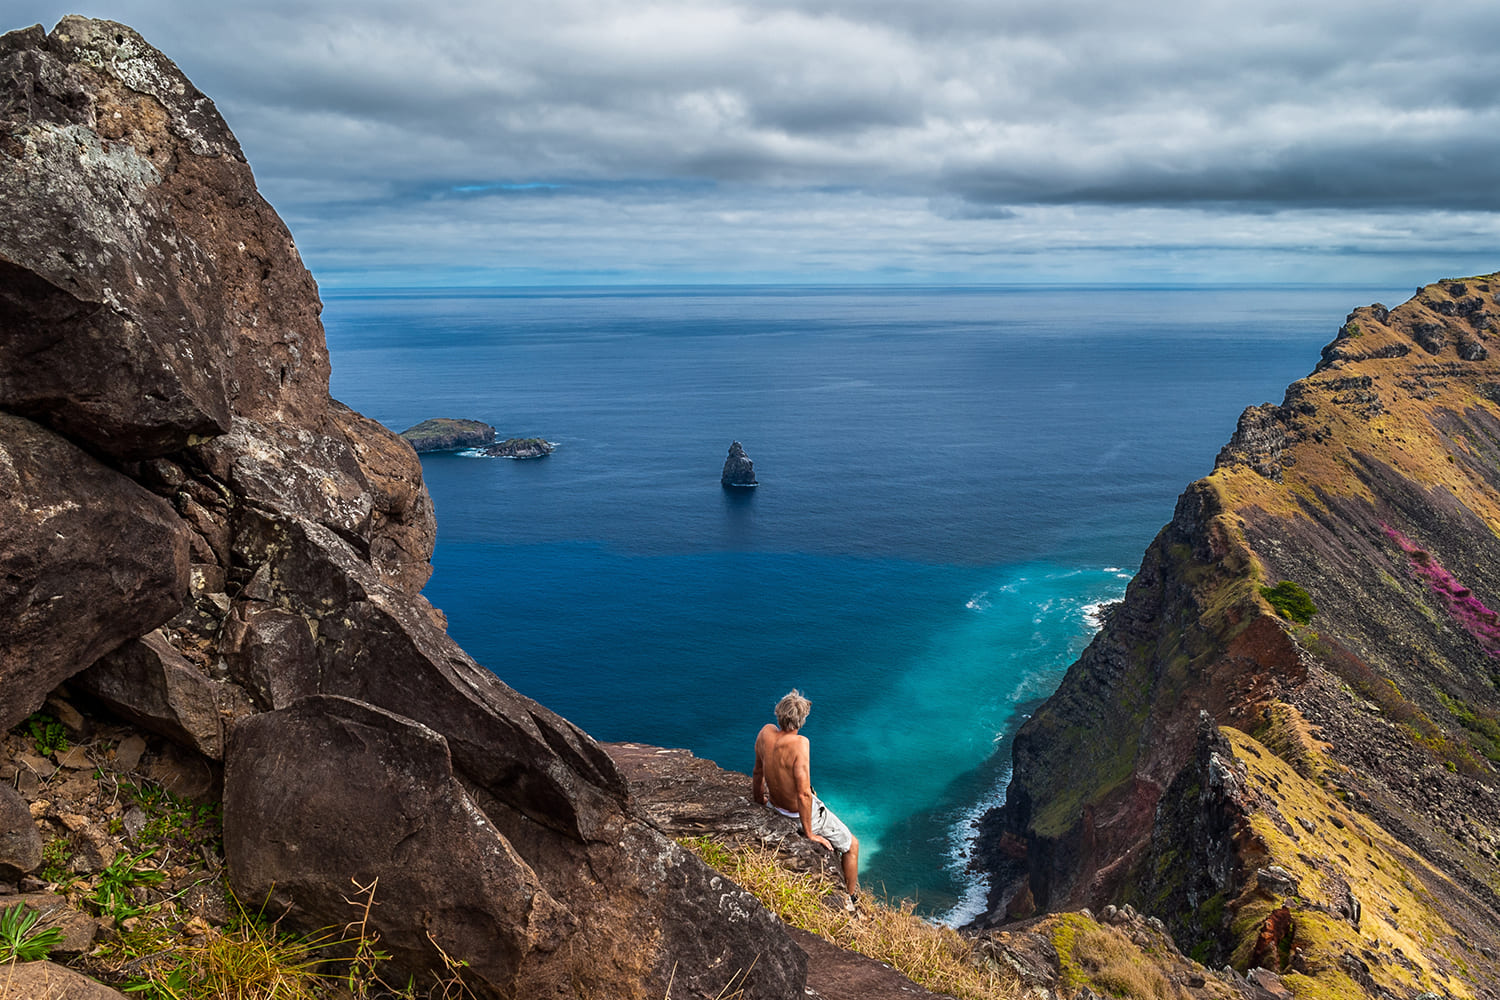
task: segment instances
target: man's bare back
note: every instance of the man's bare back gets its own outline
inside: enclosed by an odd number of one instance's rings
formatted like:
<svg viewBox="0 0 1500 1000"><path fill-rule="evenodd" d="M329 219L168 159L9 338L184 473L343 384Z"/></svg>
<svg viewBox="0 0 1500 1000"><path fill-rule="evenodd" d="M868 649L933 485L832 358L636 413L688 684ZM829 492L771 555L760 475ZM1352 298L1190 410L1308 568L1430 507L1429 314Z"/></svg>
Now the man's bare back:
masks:
<svg viewBox="0 0 1500 1000"><path fill-rule="evenodd" d="M766 724L759 733L756 742L756 764L752 782L756 801L766 805L768 794L770 804L788 812L796 813L802 821L804 835L826 847L830 846L825 838L816 836L811 829L810 742L795 731L786 732L774 724Z"/></svg>

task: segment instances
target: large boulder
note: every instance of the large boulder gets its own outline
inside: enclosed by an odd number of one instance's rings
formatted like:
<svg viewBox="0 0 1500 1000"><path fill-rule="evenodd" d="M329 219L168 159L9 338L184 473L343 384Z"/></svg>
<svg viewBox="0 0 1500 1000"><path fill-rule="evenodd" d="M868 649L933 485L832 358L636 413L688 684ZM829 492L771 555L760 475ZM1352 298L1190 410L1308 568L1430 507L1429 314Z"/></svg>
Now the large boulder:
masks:
<svg viewBox="0 0 1500 1000"><path fill-rule="evenodd" d="M0 691L0 729L8 728L38 708L52 688L121 643L153 629L178 611L189 586L188 529L168 504L53 433L23 418L0 413Z"/></svg>
<svg viewBox="0 0 1500 1000"><path fill-rule="evenodd" d="M559 840L534 824L505 833L491 821L492 799L460 779L444 737L415 721L352 699L317 695L242 723L235 730L225 778L226 854L239 894L266 899L309 927L348 923L356 886L374 893L373 928L399 971L441 967L441 953L465 957L467 985L482 997L573 995L655 996L674 988L678 995L713 996L740 972L747 972L746 997L799 996L806 959L754 899L708 870L692 855L641 822L619 811L606 818L593 842Z"/></svg>
<svg viewBox="0 0 1500 1000"><path fill-rule="evenodd" d="M171 646L159 630L140 639L127 642L73 679L75 688L105 703L113 712L214 760L223 760L226 733L236 719L253 713L250 699L238 685L213 680Z"/></svg>

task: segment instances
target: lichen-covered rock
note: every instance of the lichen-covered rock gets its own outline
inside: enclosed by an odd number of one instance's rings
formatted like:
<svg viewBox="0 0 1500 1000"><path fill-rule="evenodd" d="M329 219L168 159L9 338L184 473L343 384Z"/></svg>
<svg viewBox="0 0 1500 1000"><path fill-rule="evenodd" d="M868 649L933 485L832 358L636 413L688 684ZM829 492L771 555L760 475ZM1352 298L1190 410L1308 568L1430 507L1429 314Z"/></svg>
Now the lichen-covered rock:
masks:
<svg viewBox="0 0 1500 1000"><path fill-rule="evenodd" d="M232 412L258 421L312 419L326 404L328 369L315 286L300 262L288 232L258 193L238 145L212 104L168 60L125 25L68 16L49 35L34 27L0 38L0 122L4 122L0 200L9 209L0 215L0 315L9 333L0 347L0 407L26 415L120 458L141 458L173 452L196 438L228 430Z"/></svg>
<svg viewBox="0 0 1500 1000"><path fill-rule="evenodd" d="M122 642L149 631L177 613L188 590L188 529L165 502L96 460L72 444L28 420L0 413L0 691L0 729L8 728L39 707L55 686Z"/></svg>

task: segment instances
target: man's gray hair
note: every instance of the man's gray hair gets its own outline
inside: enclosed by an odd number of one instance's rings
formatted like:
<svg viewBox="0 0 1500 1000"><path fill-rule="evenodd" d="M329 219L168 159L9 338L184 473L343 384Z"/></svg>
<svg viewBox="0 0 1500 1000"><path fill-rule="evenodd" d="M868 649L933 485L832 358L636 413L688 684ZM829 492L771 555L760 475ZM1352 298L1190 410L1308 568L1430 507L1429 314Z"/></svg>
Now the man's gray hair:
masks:
<svg viewBox="0 0 1500 1000"><path fill-rule="evenodd" d="M794 688L778 702L775 709L775 714L778 726L783 730L801 729L810 710L810 701Z"/></svg>

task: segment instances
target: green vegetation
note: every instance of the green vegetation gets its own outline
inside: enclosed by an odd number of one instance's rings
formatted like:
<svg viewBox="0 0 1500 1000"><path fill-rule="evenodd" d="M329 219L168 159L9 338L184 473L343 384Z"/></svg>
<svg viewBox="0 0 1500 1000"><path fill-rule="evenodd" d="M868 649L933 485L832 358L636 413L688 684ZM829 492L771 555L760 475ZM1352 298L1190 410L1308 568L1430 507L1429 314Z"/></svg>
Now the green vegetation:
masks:
<svg viewBox="0 0 1500 1000"><path fill-rule="evenodd" d="M38 712L31 715L23 724L26 732L32 740L34 748L39 755L46 756L69 749L69 744L64 727L57 720L47 713Z"/></svg>
<svg viewBox="0 0 1500 1000"><path fill-rule="evenodd" d="M1282 618L1304 625L1308 624L1313 616L1317 613L1317 609L1306 590L1293 581L1285 580L1272 587L1262 587L1260 593Z"/></svg>
<svg viewBox="0 0 1500 1000"><path fill-rule="evenodd" d="M975 962L971 944L951 928L932 924L915 914L913 901L891 901L864 893L857 916L829 903L827 899L847 899L842 886L823 872L802 873L786 869L773 849L755 846L728 846L707 836L680 841L712 867L744 888L791 926L814 933L835 944L887 964L927 989L966 1000L1012 1000L1020 990L1012 974Z"/></svg>
<svg viewBox="0 0 1500 1000"><path fill-rule="evenodd" d="M73 858L73 854L66 839L59 837L48 841L42 846L43 864L37 875L49 884L65 884L73 880L74 876L68 867Z"/></svg>
<svg viewBox="0 0 1500 1000"><path fill-rule="evenodd" d="M164 873L146 864L156 852L152 849L135 855L121 851L99 876L94 891L89 899L101 917L109 917L118 923L154 910L157 906L140 904L136 889L160 884L165 878Z"/></svg>
<svg viewBox="0 0 1500 1000"><path fill-rule="evenodd" d="M110 958L129 971L121 988L126 994L144 1000L412 1000L422 997L444 1000L473 1000L461 978L463 964L440 952L448 971L424 991L411 981L396 986L381 979L378 967L390 957L378 947L379 935L368 925L377 883L357 885L349 900L357 918L341 929L329 929L308 935L284 932L262 913L249 913L231 895L236 917L222 930L210 929L191 943L182 944L164 927L141 928L123 933L109 951Z"/></svg>
<svg viewBox="0 0 1500 1000"><path fill-rule="evenodd" d="M150 818L135 839L146 847L161 848L167 853L182 852L197 855L205 848L216 854L222 853L222 809L218 802L202 805L178 797L155 783L126 783L121 786Z"/></svg>
<svg viewBox="0 0 1500 1000"><path fill-rule="evenodd" d="M1494 712L1483 709L1475 710L1470 706L1438 690L1437 696L1442 704L1472 736L1474 747L1490 760L1500 764L1500 717Z"/></svg>
<svg viewBox="0 0 1500 1000"><path fill-rule="evenodd" d="M41 919L40 913L18 904L0 909L0 965L17 961L24 962L46 959L53 948L63 942L63 932L56 928L38 931L34 929Z"/></svg>

